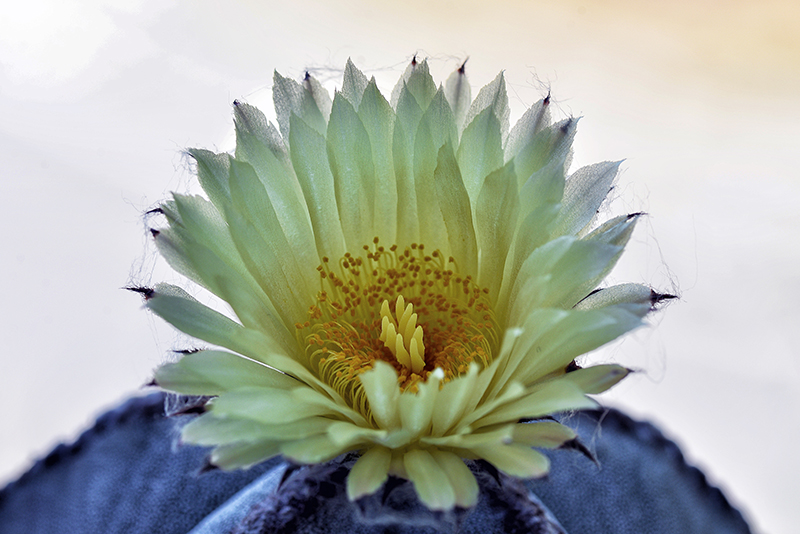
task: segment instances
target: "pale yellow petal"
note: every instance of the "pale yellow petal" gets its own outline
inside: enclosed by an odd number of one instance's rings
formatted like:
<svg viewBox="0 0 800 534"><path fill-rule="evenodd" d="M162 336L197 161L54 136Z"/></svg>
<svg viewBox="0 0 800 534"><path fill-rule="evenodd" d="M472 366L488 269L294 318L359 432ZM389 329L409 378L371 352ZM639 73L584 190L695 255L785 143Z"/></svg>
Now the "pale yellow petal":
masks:
<svg viewBox="0 0 800 534"><path fill-rule="evenodd" d="M468 508L473 506L477 503L479 492L479 488L475 477L460 457L452 452L433 449L430 452L434 459L446 474L455 493L455 505L464 508Z"/></svg>
<svg viewBox="0 0 800 534"><path fill-rule="evenodd" d="M388 472L392 455L390 450L384 447L378 446L373 446L365 451L352 467L347 479L347 492L348 498L352 501L375 492L384 484L388 477Z"/></svg>
<svg viewBox="0 0 800 534"><path fill-rule="evenodd" d="M571 429L557 422L551 421L538 421L527 423L520 423L513 426L513 441L534 447L549 448L557 448L566 442L576 438L575 432Z"/></svg>
<svg viewBox="0 0 800 534"><path fill-rule="evenodd" d="M431 510L450 510L456 503L456 493L446 472L428 451L413 448L404 455L404 467L421 501Z"/></svg>
<svg viewBox="0 0 800 534"><path fill-rule="evenodd" d="M525 445L513 443L499 446L493 445L477 447L469 450L494 465L498 469L511 476L522 478L536 478L546 475L549 469L549 460L542 454Z"/></svg>

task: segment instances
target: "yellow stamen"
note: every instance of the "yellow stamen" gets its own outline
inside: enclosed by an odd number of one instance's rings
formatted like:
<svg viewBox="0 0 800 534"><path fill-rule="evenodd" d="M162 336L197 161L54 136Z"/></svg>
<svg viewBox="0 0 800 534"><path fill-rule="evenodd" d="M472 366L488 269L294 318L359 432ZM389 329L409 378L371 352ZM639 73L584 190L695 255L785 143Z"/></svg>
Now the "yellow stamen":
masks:
<svg viewBox="0 0 800 534"><path fill-rule="evenodd" d="M443 372L444 383L466 372L472 362L487 367L498 347L496 328L487 290L477 286L471 276L461 276L455 270L455 261L446 259L439 251L427 252L423 245L414 244L404 249L380 246L376 237L373 246L365 246L363 255L357 256L347 253L336 266L326 258L318 268L321 286L315 303L310 306L307 320L296 324L298 340L306 349L308 368L337 391L347 403L369 417L369 409L358 375L372 368L375 360L382 360L394 366L398 376L398 384L403 391L416 392L418 383L426 381L431 372L438 368Z"/></svg>

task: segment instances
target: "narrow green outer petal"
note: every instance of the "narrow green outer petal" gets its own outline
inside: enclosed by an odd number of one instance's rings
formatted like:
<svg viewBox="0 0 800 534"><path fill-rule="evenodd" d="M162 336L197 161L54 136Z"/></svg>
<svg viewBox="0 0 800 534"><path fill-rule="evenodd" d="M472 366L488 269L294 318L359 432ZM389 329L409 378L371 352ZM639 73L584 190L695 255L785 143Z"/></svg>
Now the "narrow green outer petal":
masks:
<svg viewBox="0 0 800 534"><path fill-rule="evenodd" d="M241 211L229 210L226 214L231 234L242 258L250 273L265 293L269 295L274 306L279 312L286 329L291 331L296 323L301 323L307 319L308 304L313 300L314 292L309 284L299 273L300 269L291 254L283 254L282 244L288 247L288 243L282 235L279 229L270 236L272 242L266 242L263 235L247 220L242 217Z"/></svg>
<svg viewBox="0 0 800 534"><path fill-rule="evenodd" d="M549 225L557 216L561 205L555 205L545 205L532 212L521 222L517 232L515 241L510 251L497 304L496 313L499 321L510 326L519 326L518 317L513 320L509 319L510 308L513 301L511 295L519 279L520 270L525 261L536 249L550 241ZM520 201L521 209L524 204Z"/></svg>
<svg viewBox="0 0 800 534"><path fill-rule="evenodd" d="M602 224L585 236L584 239L588 241L595 241L614 245L624 247L629 240L638 221L641 214L631 214L616 217Z"/></svg>
<svg viewBox="0 0 800 534"><path fill-rule="evenodd" d="M248 218L261 230L265 225L274 226L273 218L277 222L289 241L294 244L290 255L298 257L299 261L305 264L316 262L313 231L310 224L308 211L300 184L296 179L284 142L275 129L258 109L239 103L235 108L235 118L237 138L236 161L240 169L245 162L254 169L254 177L261 186L245 182L248 194L245 199L250 207ZM269 220L259 225L260 206L269 205L270 209ZM234 181L239 172L231 165L230 181ZM250 178L248 172L244 178Z"/></svg>
<svg viewBox="0 0 800 534"><path fill-rule="evenodd" d="M580 387L567 381L557 380L543 385L524 395L504 404L473 423L473 428L517 421L524 418L535 418L563 411L595 407L596 403L585 396Z"/></svg>
<svg viewBox="0 0 800 534"><path fill-rule="evenodd" d="M264 334L244 327L221 314L201 304L179 288L160 283L152 297L147 300L145 306L179 330L191 336L209 343L227 348L259 361L263 361L259 356L272 350L280 350L280 346Z"/></svg>
<svg viewBox="0 0 800 534"><path fill-rule="evenodd" d="M317 251L321 257L327 257L335 262L345 254L344 238L338 210L333 176L329 165L325 138L293 114L291 118L292 127L290 135L291 159L306 200L313 229Z"/></svg>
<svg viewBox="0 0 800 534"><path fill-rule="evenodd" d="M569 168L572 142L577 130L578 118L568 118L544 129L535 134L518 152L514 159L520 186L524 184L532 174L552 163L556 162L565 168Z"/></svg>
<svg viewBox="0 0 800 534"><path fill-rule="evenodd" d="M312 464L324 462L332 459L341 454L350 448L349 444L344 446L336 444L328 435L323 434L299 440L281 443L279 452L289 459L296 462L304 464Z"/></svg>
<svg viewBox="0 0 800 534"><path fill-rule="evenodd" d="M234 122L237 139L236 144L236 158L246 161L259 171L264 171L265 175L292 174L288 154L288 148L280 133L259 109L244 102L234 101Z"/></svg>
<svg viewBox="0 0 800 534"><path fill-rule="evenodd" d="M374 208L376 183L369 136L351 103L340 93L335 96L327 133L327 150L330 167L334 180L334 187L339 216L348 251L354 252L360 251L362 246L371 243L374 237Z"/></svg>
<svg viewBox="0 0 800 534"><path fill-rule="evenodd" d="M352 61L348 57L344 72L342 87L341 91L345 98L347 98L355 109L359 109L361 100L368 83L367 77L354 65Z"/></svg>
<svg viewBox="0 0 800 534"><path fill-rule="evenodd" d="M556 327L570 312L562 310L545 309L532 312L521 327L511 330L517 334L512 338L507 335L502 346L503 352L508 352L508 356L504 358L503 364L493 378L490 394L490 399L504 392L507 386L517 380L521 367L535 367L541 364L547 353L543 355L542 347L534 344L544 332ZM530 383L523 380L524 384Z"/></svg>
<svg viewBox="0 0 800 534"><path fill-rule="evenodd" d="M592 222L600 206L605 199L618 172L621 161L616 162L602 162L583 167L572 174L566 182L562 210L556 223L556 232L562 234L575 234Z"/></svg>
<svg viewBox="0 0 800 534"><path fill-rule="evenodd" d="M650 309L653 291L650 287L632 282L613 286L599 290L591 294L577 304L574 309L583 310L599 309L604 307L622 304L629 304L633 305L629 310L640 309L642 318Z"/></svg>
<svg viewBox="0 0 800 534"><path fill-rule="evenodd" d="M220 351L206 350L184 355L178 362L165 364L155 372L155 382L164 389L188 395L218 395L240 387L257 386L284 389L293 388L299 385L297 380L276 370L259 363L234 354Z"/></svg>
<svg viewBox="0 0 800 534"><path fill-rule="evenodd" d="M363 427L350 422L338 421L330 425L326 433L337 446L350 446L354 443L373 442L379 442L384 443L389 433L385 430Z"/></svg>
<svg viewBox="0 0 800 534"><path fill-rule="evenodd" d="M589 293L603 274L612 266L622 251L621 247L596 242L584 241L565 236L552 241L535 250L522 265L511 298L509 319L514 324L536 307L556 307L569 308L573 306Z"/></svg>
<svg viewBox="0 0 800 534"><path fill-rule="evenodd" d="M513 381L505 388L503 392L493 398L489 399L472 411L465 412L464 416L457 424L455 434L460 433L469 427L472 431L483 426L490 426L495 422L484 423L474 426L473 423L487 417L508 405L526 396L526 390L519 382ZM500 423L515 422L509 419L500 421ZM481 396L485 390L481 389Z"/></svg>
<svg viewBox="0 0 800 534"><path fill-rule="evenodd" d="M497 444L510 443L512 438L513 430L513 425L509 424L501 428L485 432L477 432L455 434L439 437L423 437L420 441L426 444L442 447L469 449L490 444Z"/></svg>
<svg viewBox="0 0 800 534"><path fill-rule="evenodd" d="M374 222L375 234L385 243L396 244L398 199L392 150L395 114L391 107L381 94L374 79L365 87L358 110L358 114L369 136L375 173L375 203L374 208L376 216Z"/></svg>
<svg viewBox="0 0 800 534"><path fill-rule="evenodd" d="M611 388L627 376L631 371L624 367L613 364L607 364L588 367L570 372L563 376L562 380L568 380L576 384L587 394L599 394Z"/></svg>
<svg viewBox="0 0 800 534"><path fill-rule="evenodd" d="M411 74L414 72L415 68L414 62L410 62L407 66L403 73L394 86L390 98L390 103L393 109L398 109L402 93L405 92L410 96L412 96L408 92L407 81Z"/></svg>
<svg viewBox="0 0 800 534"><path fill-rule="evenodd" d="M507 321L509 295L516 282L521 266L534 250L551 240L552 226L560 211L565 183L564 161L556 161L541 169L529 177L519 190L519 204L518 227L504 275L496 312L500 321Z"/></svg>
<svg viewBox="0 0 800 534"><path fill-rule="evenodd" d="M311 395L314 403L326 403L332 410L358 425L366 426L367 422L362 415L350 407L334 389L324 382L315 374L310 371L298 360L297 351L289 353L292 357L277 352L273 352L265 349L266 345L261 344L261 351L251 349L257 347L258 337L246 347L251 351L244 353L251 358L264 363L268 366L279 370L299 380L310 387L297 390L293 394L301 396L301 401Z"/></svg>
<svg viewBox="0 0 800 534"><path fill-rule="evenodd" d="M462 275L471 275L477 278L477 243L469 197L463 183L457 162L450 143L445 143L438 151L437 165L433 174L438 202L447 232L451 252Z"/></svg>
<svg viewBox="0 0 800 534"><path fill-rule="evenodd" d="M230 165L230 188L233 206L238 213L249 221L272 250L291 287L307 295L319 282L312 268L319 260L315 249L313 233L307 219L307 214L303 207L302 214L298 206L294 215L299 218L290 225L282 225L279 214L293 211L284 204L274 204L271 199L275 194L269 194L254 170L249 164L233 160ZM230 225L230 214L232 210L223 210ZM237 248L241 251L241 244L237 244Z"/></svg>
<svg viewBox="0 0 800 534"><path fill-rule="evenodd" d="M463 130L467 112L471 103L471 87L463 68L459 68L449 76L444 85L445 95L453 111L454 120L459 133Z"/></svg>
<svg viewBox="0 0 800 534"><path fill-rule="evenodd" d="M270 333L281 345L284 350L293 350L297 342L291 339L290 329L294 325L288 321L286 316L277 312L272 302L250 272L245 271L245 276L241 275L210 250L203 246L189 243L185 249L193 264L204 280L210 280L209 289L229 304L239 320L245 327Z"/></svg>
<svg viewBox="0 0 800 534"><path fill-rule="evenodd" d="M384 447L378 446L373 446L365 451L352 468L347 479L347 494L349 499L353 501L363 496L373 494L384 484L388 477L388 471L390 464L392 455L390 450Z"/></svg>
<svg viewBox="0 0 800 534"><path fill-rule="evenodd" d="M505 81L503 72L500 72L494 80L481 89L469 109L466 116L465 123L469 125L474 119L486 109L490 109L497 120L499 124L502 140L508 135L510 110L508 104L508 100ZM503 165L501 152L501 161L499 166Z"/></svg>
<svg viewBox="0 0 800 534"><path fill-rule="evenodd" d="M455 504L460 507L467 508L474 506L477 502L479 491L479 487L474 476L470 470L459 456L451 452L432 449L430 452L434 459L446 474L455 492Z"/></svg>
<svg viewBox="0 0 800 534"><path fill-rule="evenodd" d="M245 326L258 326L280 331L280 341L285 344L286 330L278 318L278 314L270 299L248 271L231 237L227 224L213 205L200 197L174 195L174 204L181 220L173 222L169 232L161 232L155 236L156 242L169 239L176 252L191 269L199 283L229 303Z"/></svg>
<svg viewBox="0 0 800 534"><path fill-rule="evenodd" d="M337 414L336 408L322 401L314 402L315 399L303 399L295 393L303 391L313 391L307 388L298 388L288 391L283 389L262 387L258 388L251 387L238 389L225 394L216 399L211 408L212 413L221 417L230 417L244 419L249 419L270 425L288 423L309 417L324 415L328 416Z"/></svg>
<svg viewBox="0 0 800 534"><path fill-rule="evenodd" d="M436 85L429 71L427 60L424 60L415 66L411 65L404 75L405 84L411 94L423 110L427 109L434 97L437 91ZM392 102L394 102L394 91Z"/></svg>
<svg viewBox="0 0 800 534"><path fill-rule="evenodd" d="M234 269L240 272L244 271L243 266L228 232L226 224L222 216L212 203L199 196L173 194L174 205L180 217L180 224L171 225L178 233L182 228L191 240L210 250ZM207 279L201 282L210 283ZM193 266L199 271L198 266Z"/></svg>
<svg viewBox="0 0 800 534"><path fill-rule="evenodd" d="M551 421L538 421L529 423L520 423L513 426L513 438L514 442L520 443L528 446L553 449L559 447L566 442L576 438L576 433L571 429L557 422Z"/></svg>
<svg viewBox="0 0 800 534"><path fill-rule="evenodd" d="M503 154L501 132L501 126L492 108L487 108L477 115L467 126L463 132L457 152L458 163L464 180L464 184L471 200L475 202L481 190L485 177L490 173L503 166Z"/></svg>
<svg viewBox="0 0 800 534"><path fill-rule="evenodd" d="M211 413L206 413L194 419L181 429L181 442L190 444L204 446L212 446L227 445L238 442L263 440L268 438L259 434L264 425L256 421L239 419L214 417Z"/></svg>
<svg viewBox="0 0 800 534"><path fill-rule="evenodd" d="M421 501L431 510L448 510L453 508L456 503L456 493L446 471L440 465L428 451L417 449L412 449L404 455L404 467Z"/></svg>
<svg viewBox="0 0 800 534"><path fill-rule="evenodd" d="M408 243L419 242L419 220L417 214L417 199L414 178L414 156L415 138L423 112L421 108L404 85L400 93L396 108L396 117L392 140L392 152L395 176L397 187L397 243Z"/></svg>
<svg viewBox="0 0 800 534"><path fill-rule="evenodd" d="M159 231L154 237L154 241L157 249L161 255L172 269L189 279L194 281L211 292L211 290L203 281L186 256L185 251L186 247L185 230L173 227L168 227Z"/></svg>
<svg viewBox="0 0 800 534"><path fill-rule="evenodd" d="M475 387L470 393L462 418L458 421L456 429L460 430L466 427L472 421L494 409L495 405L501 404L524 393L522 386L517 384L508 391L504 391L502 397L496 395L491 386L499 370L505 363L509 354L516 342L516 338L520 335L520 330L516 328L510 328L505 331L499 354L487 367L478 373Z"/></svg>
<svg viewBox="0 0 800 534"><path fill-rule="evenodd" d="M477 244L480 250L480 256L478 268L478 284L483 288L487 288L491 299L494 303L498 297L503 279L503 273L516 227L519 208L519 199L513 165L513 161L487 176L477 200L476 213Z"/></svg>
<svg viewBox="0 0 800 534"><path fill-rule="evenodd" d="M231 417L220 417L212 411L193 420L182 428L181 439L185 442L203 446L224 445L240 442L252 442L269 440L277 442L303 439L326 432L335 421L321 417L309 417L282 424L266 424L250 419Z"/></svg>
<svg viewBox="0 0 800 534"><path fill-rule="evenodd" d="M188 152L196 162L198 179L204 191L208 194L209 198L218 209L226 203L230 201L230 195L228 185L229 163L229 155L224 153L220 154L216 154L210 151L202 149L189 149Z"/></svg>
<svg viewBox="0 0 800 534"><path fill-rule="evenodd" d="M242 442L225 445L216 448L212 451L210 459L212 464L226 470L231 470L241 468L247 468L280 454L280 443L272 440L265 440L253 442Z"/></svg>
<svg viewBox="0 0 800 534"><path fill-rule="evenodd" d="M376 361L372 369L363 373L359 376L369 403L369 407L373 416L380 427L386 429L394 429L400 425L400 415L398 409L398 402L400 391L397 374L393 367L387 363L380 361Z"/></svg>
<svg viewBox="0 0 800 534"><path fill-rule="evenodd" d="M513 443L508 445L496 446L484 446L469 450L489 462L501 471L511 476L522 478L536 478L546 475L549 469L549 460L542 454L524 445Z"/></svg>
<svg viewBox="0 0 800 534"><path fill-rule="evenodd" d="M602 309L588 311L543 309L534 311L525 322L524 333L515 349L505 373L512 373L514 378L525 384L532 384L536 381L555 372L562 372L573 359L597 348L627 332L641 325L641 316L630 312L625 304Z"/></svg>
<svg viewBox="0 0 800 534"><path fill-rule="evenodd" d="M290 139L290 118L292 114L296 115L323 136L326 130L326 120L318 106L314 95L311 94L307 88L293 80L283 77L276 70L273 79L273 100L277 118L282 136L286 139Z"/></svg>
<svg viewBox="0 0 800 534"><path fill-rule="evenodd" d="M523 147L538 133L550 125L550 114L549 97L537 102L524 113L511 130L504 148L505 154L505 161L507 162L514 158Z"/></svg>
<svg viewBox="0 0 800 534"><path fill-rule="evenodd" d="M293 396L300 402L310 404L316 404L327 407L336 412L341 418L346 419L359 426L364 427L369 426L364 417L358 412L351 408L334 392L330 392L330 387L326 385L325 389L319 388L315 389L309 388L300 388L293 391Z"/></svg>
<svg viewBox="0 0 800 534"><path fill-rule="evenodd" d="M328 92L315 77L306 72L303 82L303 86L307 94L311 96L317 107L326 123L330 115L332 106L332 101Z"/></svg>
<svg viewBox="0 0 800 534"><path fill-rule="evenodd" d="M508 377L513 371L512 366L513 362L512 358L516 352L519 338L524 334L524 330L520 328L515 327L506 329L500 347L498 354L490 365L489 370L491 374L491 378L486 389L484 404L495 400L500 394L505 392L501 386L506 384L500 382L501 377Z"/></svg>
<svg viewBox="0 0 800 534"><path fill-rule="evenodd" d="M419 222L420 241L432 249L445 250L447 230L444 224L433 177L438 161L439 150L445 144L455 142L456 132L451 109L441 89L436 94L420 121L414 141L414 154L413 158L414 180L417 203L417 215Z"/></svg>
<svg viewBox="0 0 800 534"><path fill-rule="evenodd" d="M525 217L545 206L560 205L563 199L566 182L565 160L561 159L554 159L547 165L533 173L525 180L519 189L519 194L521 206L521 215ZM515 171L517 170L515 160Z"/></svg>

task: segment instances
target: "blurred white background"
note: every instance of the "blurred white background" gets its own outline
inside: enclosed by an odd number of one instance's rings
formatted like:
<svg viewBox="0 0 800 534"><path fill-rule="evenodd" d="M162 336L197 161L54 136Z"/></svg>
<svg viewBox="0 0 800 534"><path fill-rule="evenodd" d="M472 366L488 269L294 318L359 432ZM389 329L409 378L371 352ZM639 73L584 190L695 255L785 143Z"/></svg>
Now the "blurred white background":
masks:
<svg viewBox="0 0 800 534"><path fill-rule="evenodd" d="M428 59L440 82L466 58L473 95L505 68L514 120L550 89L560 114L582 116L575 148L575 166L626 157L611 210L648 212L613 279L648 283L683 297L653 318L652 325L594 356L644 370L605 396L606 402L658 423L745 514L757 532L791 533L799 522L800 352L795 341L800 323L800 175L800 10L794 1L514 1L436 0L262 1L216 2L209 0L33 0L0 6L0 225L4 233L0 265L0 404L0 486L16 477L59 441L72 440L101 412L135 392L182 339L142 309L139 297L119 289L128 284L177 279L158 260L146 237L141 213L174 191L195 187L181 150L186 147L228 148L232 129L231 104L236 97L270 108L272 69L298 79L307 68L334 89L348 57L389 91L414 52Z"/></svg>

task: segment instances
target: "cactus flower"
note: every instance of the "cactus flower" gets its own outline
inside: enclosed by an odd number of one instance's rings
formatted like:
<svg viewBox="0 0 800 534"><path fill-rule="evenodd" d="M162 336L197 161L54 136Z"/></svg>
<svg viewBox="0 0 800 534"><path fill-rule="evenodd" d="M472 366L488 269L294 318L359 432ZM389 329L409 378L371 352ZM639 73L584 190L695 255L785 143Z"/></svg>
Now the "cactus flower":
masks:
<svg viewBox="0 0 800 534"><path fill-rule="evenodd" d="M575 438L574 432L547 415L596 405L587 395L599 394L629 374L629 369L611 364L580 367L574 360L640 325L651 307L651 288L633 283L598 289L624 249L639 215L623 215L598 224L595 217L617 173L620 162L603 162L568 172L577 119L550 121L549 98L536 102L511 129L503 73L472 98L463 66L437 88L424 61L413 61L388 98L349 61L341 89L332 97L312 76L298 82L274 74L275 126L255 107L235 102L236 152L232 154L190 149L205 196L175 195L158 208L167 221L153 232L158 249L173 268L226 302L235 319L206 307L177 286L160 284L147 294L146 307L181 331L212 346L157 369L155 383L176 393L209 396L205 413L182 428L183 441L213 447L210 462L224 469L245 468L277 455L302 464L322 463L351 450L361 453L346 482L351 500L376 492L391 474L411 481L421 501L434 511L475 505L479 487L464 459L483 459L508 475L521 478L540 477L548 471L548 459L537 449L557 447Z"/></svg>

